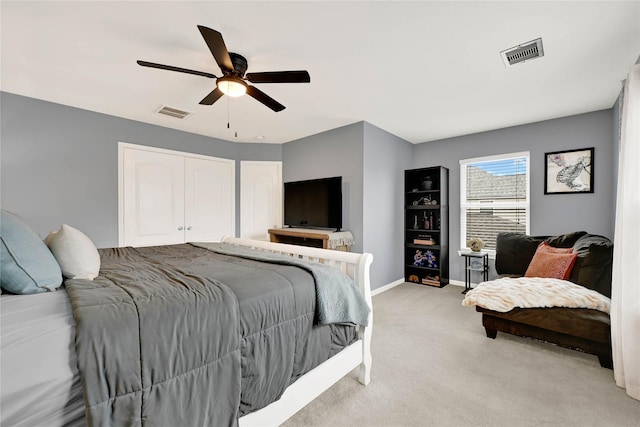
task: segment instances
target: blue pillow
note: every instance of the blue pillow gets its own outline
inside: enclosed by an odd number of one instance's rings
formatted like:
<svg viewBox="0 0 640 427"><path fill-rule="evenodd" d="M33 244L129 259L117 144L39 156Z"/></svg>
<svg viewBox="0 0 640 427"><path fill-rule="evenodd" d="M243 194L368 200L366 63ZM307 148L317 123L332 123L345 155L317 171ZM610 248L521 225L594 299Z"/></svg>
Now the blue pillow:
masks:
<svg viewBox="0 0 640 427"><path fill-rule="evenodd" d="M37 234L27 225L12 213L2 210L0 218L0 284L2 289L17 294L29 294L45 292L49 290L54 290L62 284L62 275L60 267L51 252Z"/></svg>

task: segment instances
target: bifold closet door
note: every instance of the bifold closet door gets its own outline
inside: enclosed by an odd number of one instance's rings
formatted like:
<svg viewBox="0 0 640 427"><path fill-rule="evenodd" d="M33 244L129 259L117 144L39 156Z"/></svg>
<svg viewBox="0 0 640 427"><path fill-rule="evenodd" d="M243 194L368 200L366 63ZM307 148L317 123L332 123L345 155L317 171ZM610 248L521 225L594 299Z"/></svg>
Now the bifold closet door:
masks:
<svg viewBox="0 0 640 427"><path fill-rule="evenodd" d="M225 235L235 236L235 160L195 155L150 147L142 147L121 143L121 213L121 226L120 246L146 246L174 244L203 241L218 241Z"/></svg>
<svg viewBox="0 0 640 427"><path fill-rule="evenodd" d="M218 241L225 235L235 236L235 209L234 202L235 198L234 163L227 160L207 160L199 158L193 158L185 157L185 242Z"/></svg>
<svg viewBox="0 0 640 427"><path fill-rule="evenodd" d="M184 243L185 205L184 199L185 183L184 158L180 156L143 150L125 149L123 151L123 230L124 246L147 246L180 243Z"/></svg>

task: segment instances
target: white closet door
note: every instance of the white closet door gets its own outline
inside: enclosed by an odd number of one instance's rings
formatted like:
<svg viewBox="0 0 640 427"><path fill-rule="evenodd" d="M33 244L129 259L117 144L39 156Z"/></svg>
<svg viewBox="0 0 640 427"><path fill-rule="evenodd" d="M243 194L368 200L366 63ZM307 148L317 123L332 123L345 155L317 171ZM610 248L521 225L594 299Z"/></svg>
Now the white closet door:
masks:
<svg viewBox="0 0 640 427"><path fill-rule="evenodd" d="M282 176L282 162L242 161L241 166L241 176L240 237L258 240L269 240L268 228L281 228L283 221L282 206L283 189Z"/></svg>
<svg viewBox="0 0 640 427"><path fill-rule="evenodd" d="M209 160L185 157L185 241L189 242L208 241L219 241L224 235L235 236L235 164L234 160Z"/></svg>
<svg viewBox="0 0 640 427"><path fill-rule="evenodd" d="M162 153L124 148L123 153L123 230L124 246L146 246L179 243L184 242L184 162L183 157Z"/></svg>

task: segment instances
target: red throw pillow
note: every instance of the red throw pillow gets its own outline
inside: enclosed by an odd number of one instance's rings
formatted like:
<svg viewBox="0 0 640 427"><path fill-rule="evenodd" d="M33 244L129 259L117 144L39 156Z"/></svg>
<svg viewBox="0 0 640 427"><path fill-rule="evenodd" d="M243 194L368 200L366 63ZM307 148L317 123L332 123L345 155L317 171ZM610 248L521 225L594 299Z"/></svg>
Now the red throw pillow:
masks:
<svg viewBox="0 0 640 427"><path fill-rule="evenodd" d="M577 257L577 253L574 253L572 248L556 248L548 245L546 242L542 242L538 247L525 273L525 277L535 277L554 278L568 280Z"/></svg>

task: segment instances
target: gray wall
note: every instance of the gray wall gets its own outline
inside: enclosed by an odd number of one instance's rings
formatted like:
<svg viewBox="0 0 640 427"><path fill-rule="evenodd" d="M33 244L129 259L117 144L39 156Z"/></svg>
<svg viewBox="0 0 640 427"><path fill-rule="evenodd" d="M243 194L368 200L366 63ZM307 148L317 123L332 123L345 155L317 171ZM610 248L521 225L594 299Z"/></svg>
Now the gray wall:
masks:
<svg viewBox="0 0 640 427"><path fill-rule="evenodd" d="M531 234L557 234L579 229L612 237L614 224L615 174L617 151L617 108L460 137L414 145L368 123L360 122L280 145L233 143L1 92L1 206L20 215L43 237L64 222L84 230L99 247L117 246L117 141L184 151L236 160L237 184L239 180L240 160L283 160L283 180L288 181L334 176L343 176L343 226L355 235L353 250L373 252L372 289L402 278L403 170L431 166L444 166L450 168L450 245L451 279L460 280L464 277L462 262L456 254L459 243L459 159L523 151L531 151ZM594 194L543 195L544 152L582 148L595 146L594 173ZM239 185L237 185L236 223L239 228Z"/></svg>
<svg viewBox="0 0 640 427"><path fill-rule="evenodd" d="M338 176L342 176L343 208L343 229L351 231L354 236L355 242L351 249L355 252L363 252L363 143L364 121L285 143L282 149L283 171L283 182Z"/></svg>
<svg viewBox="0 0 640 427"><path fill-rule="evenodd" d="M388 284L404 277L404 217L403 213L404 199L404 170L411 169L413 145L402 139L366 122L364 126L363 235L363 250L375 255L371 270L371 283L372 289Z"/></svg>
<svg viewBox="0 0 640 427"><path fill-rule="evenodd" d="M239 175L239 160L281 160L283 146L262 144L239 144L97 113L2 92L0 98L2 109L0 134L1 142L1 207L19 215L43 237L64 222L82 230L100 247L118 246L118 176L117 142L126 142L236 160L236 171ZM236 197L236 223L239 227L239 197Z"/></svg>
<svg viewBox="0 0 640 427"><path fill-rule="evenodd" d="M463 280L464 274L463 261L456 254L460 244L459 224L460 220L459 209L460 203L459 160L469 158L525 151L530 151L531 183L531 196L530 207L531 235L552 235L582 230L612 238L614 225L612 188L614 188L613 159L615 147L613 132L613 111L609 109L600 111L454 138L415 145L413 167L444 166L450 169L450 275L452 279ZM576 149L594 146L594 194L544 195L544 152Z"/></svg>
<svg viewBox="0 0 640 427"><path fill-rule="evenodd" d="M283 176L284 182L334 176L343 176L343 228L352 232L356 241L351 250L358 252L370 252L375 256L371 271L371 286L373 290L403 277L403 191L404 170L410 168L413 146L406 141L366 122L359 122L287 143L283 147Z"/></svg>

